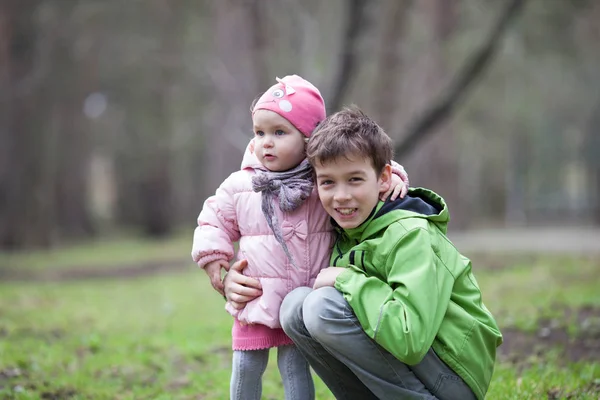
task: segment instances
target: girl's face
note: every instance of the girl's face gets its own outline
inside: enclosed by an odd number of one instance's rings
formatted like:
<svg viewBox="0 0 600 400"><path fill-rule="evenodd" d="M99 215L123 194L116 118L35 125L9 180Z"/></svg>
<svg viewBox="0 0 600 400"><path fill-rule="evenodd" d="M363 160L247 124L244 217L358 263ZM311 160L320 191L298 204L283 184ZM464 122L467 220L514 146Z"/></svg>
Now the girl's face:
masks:
<svg viewBox="0 0 600 400"><path fill-rule="evenodd" d="M280 172L288 170L295 167L300 164L305 157L305 136L299 131L287 120L275 112L267 110L260 109L254 112L253 118L254 142L255 144L254 151L261 164L271 171Z"/></svg>

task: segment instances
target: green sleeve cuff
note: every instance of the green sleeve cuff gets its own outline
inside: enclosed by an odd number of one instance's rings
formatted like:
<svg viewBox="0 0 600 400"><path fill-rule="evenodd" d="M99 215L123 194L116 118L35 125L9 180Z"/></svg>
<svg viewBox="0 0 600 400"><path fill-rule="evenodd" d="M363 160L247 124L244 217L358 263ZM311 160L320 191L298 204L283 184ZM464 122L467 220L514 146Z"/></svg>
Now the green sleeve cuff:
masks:
<svg viewBox="0 0 600 400"><path fill-rule="evenodd" d="M344 293L343 286L348 283L351 278L352 274L351 268L346 268L345 270L338 275L335 281L334 286L336 289L343 293Z"/></svg>

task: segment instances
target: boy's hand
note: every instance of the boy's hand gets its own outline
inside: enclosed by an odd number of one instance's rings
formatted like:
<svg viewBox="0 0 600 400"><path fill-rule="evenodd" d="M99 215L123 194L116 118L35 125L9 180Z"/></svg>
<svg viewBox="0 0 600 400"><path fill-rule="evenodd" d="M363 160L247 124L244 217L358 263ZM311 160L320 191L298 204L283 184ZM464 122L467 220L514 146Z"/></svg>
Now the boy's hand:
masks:
<svg viewBox="0 0 600 400"><path fill-rule="evenodd" d="M395 174L391 174L391 183L389 189L385 192L381 194L380 199L384 201L391 195L390 200L395 200L400 194L400 198L404 198L408 191L408 186L401 178L401 177Z"/></svg>
<svg viewBox="0 0 600 400"><path fill-rule="evenodd" d="M213 261L205 265L204 269L208 276L214 289L224 296L224 287L221 276L221 269L225 269L226 271L229 269L229 265L227 261L221 259Z"/></svg>
<svg viewBox="0 0 600 400"><path fill-rule="evenodd" d="M337 267L329 267L321 270L318 275L313 286L313 289L317 289L321 287L330 286L334 286L336 278L339 274L345 270L345 268Z"/></svg>
<svg viewBox="0 0 600 400"><path fill-rule="evenodd" d="M245 276L241 272L247 265L247 260L240 260L233 264L223 281L225 295L228 302L236 309L240 310L245 307L246 303L262 295L262 288L260 282L253 278Z"/></svg>

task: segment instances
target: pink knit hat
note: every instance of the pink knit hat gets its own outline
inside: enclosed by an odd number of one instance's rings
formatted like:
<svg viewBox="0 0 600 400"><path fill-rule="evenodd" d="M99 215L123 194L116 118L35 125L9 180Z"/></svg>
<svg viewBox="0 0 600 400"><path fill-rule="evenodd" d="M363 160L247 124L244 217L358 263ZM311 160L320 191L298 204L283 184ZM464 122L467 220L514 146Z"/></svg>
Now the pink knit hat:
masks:
<svg viewBox="0 0 600 400"><path fill-rule="evenodd" d="M278 82L266 91L259 99L252 110L252 114L260 109L270 110L280 115L291 123L303 134L307 137L309 137L318 124L325 119L326 113L324 101L319 91L316 87L306 80L297 75L287 75L283 79L275 78Z"/></svg>

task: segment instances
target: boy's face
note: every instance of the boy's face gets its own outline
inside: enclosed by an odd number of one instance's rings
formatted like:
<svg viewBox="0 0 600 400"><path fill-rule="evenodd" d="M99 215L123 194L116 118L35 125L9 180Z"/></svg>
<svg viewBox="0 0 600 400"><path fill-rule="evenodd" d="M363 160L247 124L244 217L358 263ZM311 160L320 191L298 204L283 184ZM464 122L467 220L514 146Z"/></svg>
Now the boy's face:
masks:
<svg viewBox="0 0 600 400"><path fill-rule="evenodd" d="M378 202L380 193L388 189L391 181L391 168L388 164L381 173L376 172L369 158L351 155L347 157L343 157L324 163L317 161L314 166L319 196L326 211L343 229L355 228L364 222Z"/></svg>
<svg viewBox="0 0 600 400"><path fill-rule="evenodd" d="M254 114L253 119L254 131L255 135L254 140L254 151L261 164L271 171L275 171L279 172L288 170L297 166L305 157L305 136L287 120L276 113L272 111L259 109Z"/></svg>

